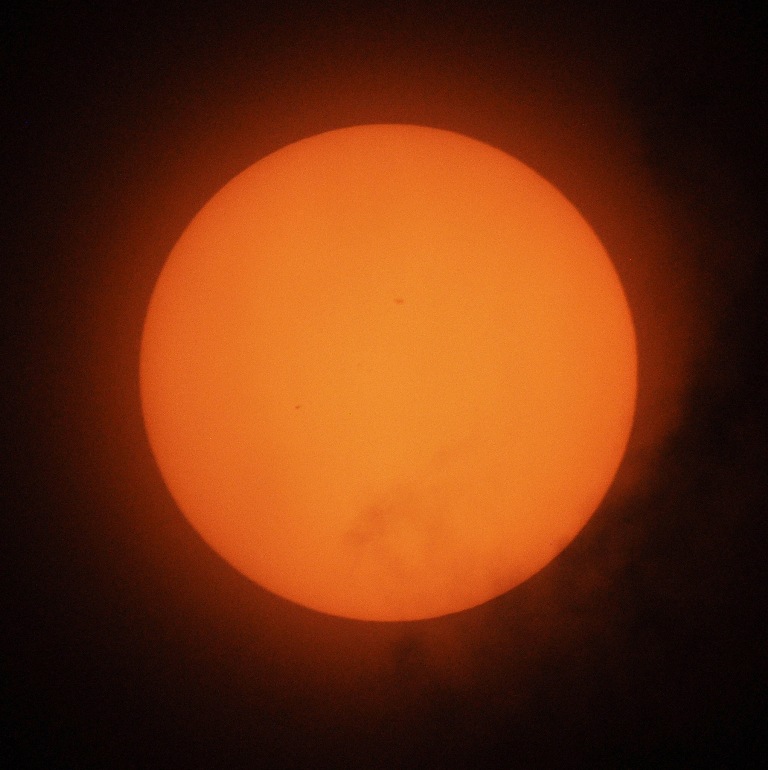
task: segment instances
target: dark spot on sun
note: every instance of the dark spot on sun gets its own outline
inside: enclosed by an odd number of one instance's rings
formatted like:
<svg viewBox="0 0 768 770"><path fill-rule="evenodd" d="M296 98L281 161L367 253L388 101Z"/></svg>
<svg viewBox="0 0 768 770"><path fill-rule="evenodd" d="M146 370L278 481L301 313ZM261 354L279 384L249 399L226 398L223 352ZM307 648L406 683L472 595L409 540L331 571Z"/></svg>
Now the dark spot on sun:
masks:
<svg viewBox="0 0 768 770"><path fill-rule="evenodd" d="M404 299L399 297L395 297L397 298L394 298L394 302L399 305L405 304L404 303Z"/></svg>
<svg viewBox="0 0 768 770"><path fill-rule="evenodd" d="M294 408L296 409L300 409L301 408L301 404L296 404Z"/></svg>

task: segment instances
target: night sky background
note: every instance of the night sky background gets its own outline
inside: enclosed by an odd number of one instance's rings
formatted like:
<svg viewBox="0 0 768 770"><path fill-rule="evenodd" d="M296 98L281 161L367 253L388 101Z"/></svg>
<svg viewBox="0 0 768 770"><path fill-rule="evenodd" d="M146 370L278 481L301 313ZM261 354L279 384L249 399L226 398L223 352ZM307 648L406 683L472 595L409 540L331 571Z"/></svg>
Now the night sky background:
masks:
<svg viewBox="0 0 768 770"><path fill-rule="evenodd" d="M741 766L766 751L766 548L767 432L766 243L766 29L744 3L477 3L279 3L122 5L18 3L2 10L3 91L9 97L3 121L2 307L8 394L3 400L6 434L3 677L6 735L0 751L7 767L574 767ZM557 185L584 213L613 256L635 315L640 353L640 392L635 433L613 489L583 532L553 563L517 589L471 611L417 623L364 623L313 613L254 586L214 554L187 524L164 487L144 436L136 379L141 325L154 282L170 249L194 214L229 179L270 151L320 131L365 122L412 122L460 131L511 152Z"/></svg>

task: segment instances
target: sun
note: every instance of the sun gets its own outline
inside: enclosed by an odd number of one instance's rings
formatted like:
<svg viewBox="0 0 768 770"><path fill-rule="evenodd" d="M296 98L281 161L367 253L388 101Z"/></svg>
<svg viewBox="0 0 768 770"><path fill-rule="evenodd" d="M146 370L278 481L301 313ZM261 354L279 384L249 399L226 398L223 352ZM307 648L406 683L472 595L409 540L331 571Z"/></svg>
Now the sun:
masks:
<svg viewBox="0 0 768 770"><path fill-rule="evenodd" d="M617 273L591 226L556 188L520 161L484 143L453 132L411 125L362 125L323 133L284 147L255 163L215 194L182 234L159 276L146 316L140 356L141 398L148 438L162 476L185 517L207 543L242 574L276 595L326 613L365 620L414 620L462 611L506 592L544 567L574 538L600 504L620 464L632 426L637 386L637 357L632 317Z"/></svg>

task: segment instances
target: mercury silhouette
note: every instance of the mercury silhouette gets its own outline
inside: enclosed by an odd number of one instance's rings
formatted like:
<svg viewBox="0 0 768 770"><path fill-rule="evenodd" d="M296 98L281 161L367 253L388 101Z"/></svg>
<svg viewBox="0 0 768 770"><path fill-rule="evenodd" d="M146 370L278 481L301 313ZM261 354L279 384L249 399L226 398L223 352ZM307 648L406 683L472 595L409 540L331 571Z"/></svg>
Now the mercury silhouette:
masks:
<svg viewBox="0 0 768 770"><path fill-rule="evenodd" d="M238 571L271 593L321 612L362 620L393 621L424 619L469 609L508 591L542 569L576 536L601 502L620 464L632 426L637 388L637 353L632 318L619 278L596 234L572 204L550 183L511 155L458 133L410 125L362 125L323 133L289 145L254 163L213 196L184 231L159 275L146 316L140 355L140 387L146 430L160 472L179 508L204 540Z"/></svg>

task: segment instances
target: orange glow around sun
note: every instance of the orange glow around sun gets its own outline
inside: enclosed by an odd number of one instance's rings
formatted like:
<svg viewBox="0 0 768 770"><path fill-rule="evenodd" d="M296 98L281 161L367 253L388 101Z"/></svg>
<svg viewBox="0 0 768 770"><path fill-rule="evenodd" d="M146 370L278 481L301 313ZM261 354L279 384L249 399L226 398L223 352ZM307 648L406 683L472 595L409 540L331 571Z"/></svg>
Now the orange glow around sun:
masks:
<svg viewBox="0 0 768 770"><path fill-rule="evenodd" d="M161 272L147 314L141 347L140 384L147 433L163 478L185 516L206 542L241 573L273 593L321 612L367 620L412 620L452 613L480 604L516 586L544 567L573 539L599 505L619 466L632 426L637 384L635 334L629 309L614 266L590 226L557 189L521 162L495 148L456 133L408 125L368 125L331 131L289 145L254 164L218 192L189 224Z"/></svg>

